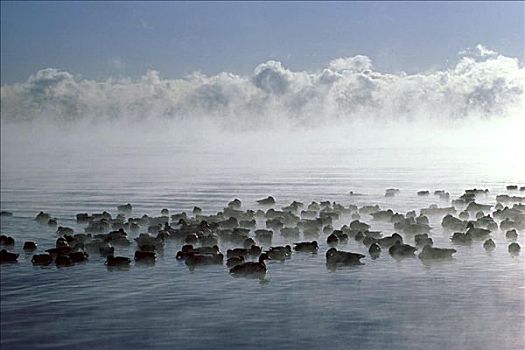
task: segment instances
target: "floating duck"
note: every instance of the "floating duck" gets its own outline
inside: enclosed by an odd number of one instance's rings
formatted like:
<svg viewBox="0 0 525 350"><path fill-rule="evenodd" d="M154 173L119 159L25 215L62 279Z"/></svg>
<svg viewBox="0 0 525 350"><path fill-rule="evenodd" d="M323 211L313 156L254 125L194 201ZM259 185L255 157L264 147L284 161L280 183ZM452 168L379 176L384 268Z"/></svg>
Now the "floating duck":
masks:
<svg viewBox="0 0 525 350"><path fill-rule="evenodd" d="M212 265L222 265L224 257L222 253L216 254L199 254L191 253L184 262L192 271L195 266Z"/></svg>
<svg viewBox="0 0 525 350"><path fill-rule="evenodd" d="M55 260L55 263L57 267L67 267L73 265L73 261L71 259L68 255L58 255Z"/></svg>
<svg viewBox="0 0 525 350"><path fill-rule="evenodd" d="M360 259L364 258L365 256L361 254L348 252L344 251L339 251L335 248L329 248L326 253L326 262L328 266L334 267L338 265L360 265L364 264L360 262Z"/></svg>
<svg viewBox="0 0 525 350"><path fill-rule="evenodd" d="M310 242L304 242L294 243L295 246L294 249L295 250L299 252L306 252L315 253L318 251L319 247L317 241L314 241Z"/></svg>
<svg viewBox="0 0 525 350"><path fill-rule="evenodd" d="M31 261L33 265L38 266L47 266L53 263L54 261L54 259L52 255L48 254L36 254L35 256L34 254Z"/></svg>
<svg viewBox="0 0 525 350"><path fill-rule="evenodd" d="M516 230L514 229L507 231L505 237L506 235L506 239L513 241L517 240L518 236L518 234Z"/></svg>
<svg viewBox="0 0 525 350"><path fill-rule="evenodd" d="M514 254L519 254L519 253L521 249L520 245L518 243L514 242L509 245L508 248L509 253Z"/></svg>
<svg viewBox="0 0 525 350"><path fill-rule="evenodd" d="M334 247L332 246L337 246L339 244L339 240L338 236L333 233L327 237L327 243L328 245Z"/></svg>
<svg viewBox="0 0 525 350"><path fill-rule="evenodd" d="M147 251L136 251L134 255L134 259L136 262L147 263L155 263L156 258L156 254L155 252Z"/></svg>
<svg viewBox="0 0 525 350"><path fill-rule="evenodd" d="M270 247L270 249L264 253L268 254L269 260L275 260L283 262L285 260L290 258L292 254L292 250L290 245L285 245L287 246L282 246Z"/></svg>
<svg viewBox="0 0 525 350"><path fill-rule="evenodd" d="M424 245L422 252L417 256L421 259L446 259L451 258L454 253L456 253L456 249L440 248L435 248L428 245Z"/></svg>
<svg viewBox="0 0 525 350"><path fill-rule="evenodd" d="M397 241L396 241L394 245L389 248L389 254L393 256L394 257L412 257L416 255L414 254L417 249L414 247L407 244L402 244L401 242Z"/></svg>
<svg viewBox="0 0 525 350"><path fill-rule="evenodd" d="M132 205L129 203L122 205L118 205L117 208L118 211L127 212L133 211L132 210Z"/></svg>
<svg viewBox="0 0 525 350"><path fill-rule="evenodd" d="M276 201L275 200L272 196L268 196L268 197L263 199L257 200L257 203L263 205L274 205Z"/></svg>
<svg viewBox="0 0 525 350"><path fill-rule="evenodd" d="M131 259L127 257L109 255L106 260L105 263L108 267L129 267L131 262Z"/></svg>
<svg viewBox="0 0 525 350"><path fill-rule="evenodd" d="M266 275L267 269L264 261L269 259L268 254L264 253L259 256L258 262L247 262L237 265L230 269L230 274L235 277L245 277L258 278L262 278Z"/></svg>
<svg viewBox="0 0 525 350"><path fill-rule="evenodd" d="M381 250L381 248L379 244L377 243L373 243L369 248L369 253L373 260L379 257Z"/></svg>
<svg viewBox="0 0 525 350"><path fill-rule="evenodd" d="M4 235L0 235L0 245L9 246L11 246L15 244L15 241L13 237Z"/></svg>
<svg viewBox="0 0 525 350"><path fill-rule="evenodd" d="M17 260L19 256L19 254L8 252L7 250L3 249L1 250L0 251L0 263L12 263L17 262Z"/></svg>
<svg viewBox="0 0 525 350"><path fill-rule="evenodd" d="M456 244L468 244L472 243L472 236L468 233L459 232L455 232L451 238L451 241Z"/></svg>
<svg viewBox="0 0 525 350"><path fill-rule="evenodd" d="M488 251L494 250L496 248L496 244L495 243L492 239L487 239L483 244L484 249Z"/></svg>

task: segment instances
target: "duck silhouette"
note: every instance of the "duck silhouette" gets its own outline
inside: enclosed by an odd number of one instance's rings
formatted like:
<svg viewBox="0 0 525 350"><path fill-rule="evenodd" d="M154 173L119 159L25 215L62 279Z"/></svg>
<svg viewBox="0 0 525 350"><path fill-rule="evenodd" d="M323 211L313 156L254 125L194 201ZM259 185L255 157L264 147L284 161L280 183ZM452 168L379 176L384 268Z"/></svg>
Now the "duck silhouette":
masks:
<svg viewBox="0 0 525 350"><path fill-rule="evenodd" d="M230 274L235 277L244 277L259 278L263 278L266 274L267 270L266 265L264 261L269 259L268 254L264 253L259 256L258 262L247 262L237 265L230 269Z"/></svg>
<svg viewBox="0 0 525 350"><path fill-rule="evenodd" d="M7 250L3 249L0 252L0 263L12 263L17 262L18 256L19 258L19 254L8 252Z"/></svg>

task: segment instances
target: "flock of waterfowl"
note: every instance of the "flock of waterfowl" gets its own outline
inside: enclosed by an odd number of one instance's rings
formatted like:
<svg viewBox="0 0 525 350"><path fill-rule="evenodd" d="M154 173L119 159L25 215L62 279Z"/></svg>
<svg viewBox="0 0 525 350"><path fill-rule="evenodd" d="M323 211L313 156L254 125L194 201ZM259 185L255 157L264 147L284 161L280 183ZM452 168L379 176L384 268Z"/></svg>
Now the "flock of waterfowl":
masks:
<svg viewBox="0 0 525 350"><path fill-rule="evenodd" d="M115 248L132 246L131 234L137 247L133 258L136 264L143 263L154 264L168 239L174 240L182 247L175 255L177 260L185 263L192 270L201 265L224 265L225 256L218 246L225 247L226 265L231 275L262 278L267 272L266 260L284 262L297 253L317 254L320 248L318 243L319 239L326 239L327 247L325 254L327 268L332 269L345 265L362 265L366 255L337 249L353 240L367 248L371 259L376 259L386 250L395 259L418 256L423 261L451 258L457 249L435 247L430 232L429 217L439 217L444 231L450 233L451 244L458 247L480 242L487 251L495 249L494 235L504 234L509 243L508 252L514 255L519 254L521 248L517 241L519 233L525 229L525 197L506 194L497 195L495 205L476 203L476 198L487 194L489 190L469 189L447 207L439 207L434 204L417 212L397 213L390 209L383 210L377 205L344 205L331 201L312 202L308 205L295 201L279 209L275 209L276 201L271 196L257 201L259 210L243 210L240 199L233 199L222 211L212 215L206 215L196 206L190 216L184 212L169 215L169 209L161 209L161 216L132 217L132 204L118 205L116 218L107 212L90 214L80 213L76 215L77 224L85 225L83 233L76 233L72 227L58 226L58 220L41 211L34 219L42 225L57 226L55 246L35 254L40 249L35 242L25 241L22 248L26 254L32 254L32 265L65 267L88 261L90 254L99 254L105 258L107 268L128 268L133 260L129 257L115 255ZM365 220L368 216L373 220L392 224L394 233L386 235L379 231L373 231ZM0 255L0 263L16 263L20 254L2 248ZM16 243L13 237L1 234L0 245L12 250ZM272 239L277 232L288 245L272 246ZM450 193L438 189L434 194L442 200L450 201ZM399 189L387 189L384 197L393 197L400 193ZM525 187L509 185L507 191L525 191ZM418 196L430 196L430 190L416 192ZM335 222L349 222L338 228L333 227ZM2 211L0 216L12 216L10 212ZM353 197L359 194L349 192Z"/></svg>

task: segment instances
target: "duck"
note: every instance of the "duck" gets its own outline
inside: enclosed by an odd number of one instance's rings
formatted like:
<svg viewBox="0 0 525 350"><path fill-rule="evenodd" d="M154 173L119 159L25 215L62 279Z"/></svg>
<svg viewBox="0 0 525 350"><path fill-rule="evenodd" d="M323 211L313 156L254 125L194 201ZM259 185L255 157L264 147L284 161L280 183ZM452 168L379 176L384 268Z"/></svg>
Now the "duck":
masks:
<svg viewBox="0 0 525 350"><path fill-rule="evenodd" d="M327 244L330 246L337 246L339 244L339 240L338 236L333 233L327 237Z"/></svg>
<svg viewBox="0 0 525 350"><path fill-rule="evenodd" d="M456 244L468 244L472 243L472 239L471 235L467 232L468 233L459 232L455 232L451 238L451 241Z"/></svg>
<svg viewBox="0 0 525 350"><path fill-rule="evenodd" d="M258 262L246 262L235 266L230 269L230 274L235 277L242 277L263 278L266 274L267 270L265 260L269 260L269 256L265 253L264 253L259 256Z"/></svg>
<svg viewBox="0 0 525 350"><path fill-rule="evenodd" d="M129 203L122 205L118 205L117 208L118 211L124 212L128 212L132 211L132 205Z"/></svg>
<svg viewBox="0 0 525 350"><path fill-rule="evenodd" d="M378 239L377 242L380 246L384 248L388 248L392 246L397 242L403 243L403 239L402 236L397 233L394 233L390 236L388 236Z"/></svg>
<svg viewBox="0 0 525 350"><path fill-rule="evenodd" d="M507 231L505 237L506 235L506 239L509 240L513 241L517 240L518 236L516 229L512 229L512 230Z"/></svg>
<svg viewBox="0 0 525 350"><path fill-rule="evenodd" d="M61 235L72 235L74 234L74 230L72 228L68 227L59 226L56 231L56 234Z"/></svg>
<svg viewBox="0 0 525 350"><path fill-rule="evenodd" d="M394 257L412 257L416 255L414 254L417 249L414 247L407 244L402 244L401 242L397 241L394 245L389 248L389 254L393 256Z"/></svg>
<svg viewBox="0 0 525 350"><path fill-rule="evenodd" d="M520 245L518 243L514 242L515 243L511 243L508 247L508 252L512 254L519 254L519 253L521 249Z"/></svg>
<svg viewBox="0 0 525 350"><path fill-rule="evenodd" d="M369 249L369 253L373 260L379 257L381 250L381 248L379 244L378 243L374 243L370 245Z"/></svg>
<svg viewBox="0 0 525 350"><path fill-rule="evenodd" d="M35 218L35 220L42 224L43 224L47 223L50 218L51 218L49 214L42 211L40 211Z"/></svg>
<svg viewBox="0 0 525 350"><path fill-rule="evenodd" d="M89 215L88 213L77 213L76 216L77 223L84 223L88 222L92 219Z"/></svg>
<svg viewBox="0 0 525 350"><path fill-rule="evenodd" d="M270 249L265 252L268 256L270 260L274 260L283 262L284 260L289 259L290 259L292 252L290 244L285 246L280 246L270 247Z"/></svg>
<svg viewBox="0 0 525 350"><path fill-rule="evenodd" d="M426 244L423 248L422 252L417 256L421 259L447 259L452 257L452 254L456 253L456 249L442 248L435 248L431 246L427 245Z"/></svg>
<svg viewBox="0 0 525 350"><path fill-rule="evenodd" d="M385 197L392 197L396 194L400 192L400 190L396 188L390 188L385 190Z"/></svg>
<svg viewBox="0 0 525 350"><path fill-rule="evenodd" d="M433 240L426 233L424 234L418 234L414 236L416 247L432 246L433 244Z"/></svg>
<svg viewBox="0 0 525 350"><path fill-rule="evenodd" d="M190 253L190 255L186 258L185 263L192 271L196 266L211 265L222 265L224 257L222 253L216 254L202 254Z"/></svg>
<svg viewBox="0 0 525 350"><path fill-rule="evenodd" d="M367 224L358 220L353 220L350 224L349 226L351 230L360 231L365 231L369 230L370 226L370 225Z"/></svg>
<svg viewBox="0 0 525 350"><path fill-rule="evenodd" d="M7 250L3 249L1 250L0 251L0 263L10 263L17 262L17 260L19 256L19 254L8 252Z"/></svg>
<svg viewBox="0 0 525 350"><path fill-rule="evenodd" d="M263 205L271 205L275 204L276 201L275 200L272 196L268 196L268 197L263 199L257 200L257 203Z"/></svg>
<svg viewBox="0 0 525 350"><path fill-rule="evenodd" d="M241 200L240 200L236 198L234 199L228 203L228 207L234 209L240 209L242 204Z"/></svg>
<svg viewBox="0 0 525 350"><path fill-rule="evenodd" d="M488 251L494 250L496 248L496 244L495 243L492 239L487 239L483 244L484 249Z"/></svg>
<svg viewBox="0 0 525 350"><path fill-rule="evenodd" d="M326 253L326 261L327 265L329 265L333 267L337 265L360 265L364 264L359 260L365 257L365 255L343 251L339 251L335 248L329 248Z"/></svg>
<svg viewBox="0 0 525 350"><path fill-rule="evenodd" d="M134 255L134 259L136 262L149 263L155 263L156 257L156 253L154 252L146 251L142 251L138 250L140 251L136 251Z"/></svg>
<svg viewBox="0 0 525 350"><path fill-rule="evenodd" d="M347 233L345 233L341 230L334 230L333 233L339 239L339 243L342 244L347 244L348 242L349 237Z"/></svg>
<svg viewBox="0 0 525 350"><path fill-rule="evenodd" d="M109 267L129 267L131 262L131 259L127 257L109 255L106 259L105 264Z"/></svg>
<svg viewBox="0 0 525 350"><path fill-rule="evenodd" d="M304 252L315 253L318 251L319 247L317 241L314 241L310 242L304 242L294 243L295 245L294 250L298 251L299 252Z"/></svg>
<svg viewBox="0 0 525 350"><path fill-rule="evenodd" d="M474 239L482 239L488 237L490 234L490 230L485 229L481 228L474 227L470 227L467 231L466 234L471 236ZM469 225L471 224L470 222Z"/></svg>
<svg viewBox="0 0 525 350"><path fill-rule="evenodd" d="M55 263L57 267L67 267L73 265L73 261L71 259L68 255L58 255L55 260Z"/></svg>
<svg viewBox="0 0 525 350"><path fill-rule="evenodd" d="M184 251L180 250L182 251L178 251L176 255L176 259L180 261L181 260L185 260L191 255L195 253L192 251Z"/></svg>
<svg viewBox="0 0 525 350"><path fill-rule="evenodd" d="M9 246L11 246L15 244L15 241L13 237L4 235L0 235L0 245Z"/></svg>
<svg viewBox="0 0 525 350"><path fill-rule="evenodd" d="M31 261L33 265L38 266L47 266L53 263L54 261L54 259L52 255L48 254L34 254Z"/></svg>

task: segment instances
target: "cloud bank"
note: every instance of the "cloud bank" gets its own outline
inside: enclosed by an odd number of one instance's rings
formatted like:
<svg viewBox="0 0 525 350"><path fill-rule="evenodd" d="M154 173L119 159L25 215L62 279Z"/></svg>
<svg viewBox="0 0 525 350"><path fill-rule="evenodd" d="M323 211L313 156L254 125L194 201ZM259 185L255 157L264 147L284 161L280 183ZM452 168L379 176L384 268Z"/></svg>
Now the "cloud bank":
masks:
<svg viewBox="0 0 525 350"><path fill-rule="evenodd" d="M525 111L525 70L517 59L506 57L479 45L476 49L461 52L457 64L449 69L412 74L379 72L375 70L371 58L362 55L334 59L319 71L292 71L277 61L267 61L256 67L251 75L243 76L225 72L212 76L194 73L182 79L162 79L158 71L150 71L138 79L110 78L104 81L92 81L55 68L43 69L30 76L26 82L1 86L1 113L3 122L48 120L65 121L142 121L155 119L180 121L187 120L207 120L229 128L247 128L267 125L278 127L284 124L288 126L311 126L340 121L365 120L418 120L424 118L438 119L499 118Z"/></svg>

